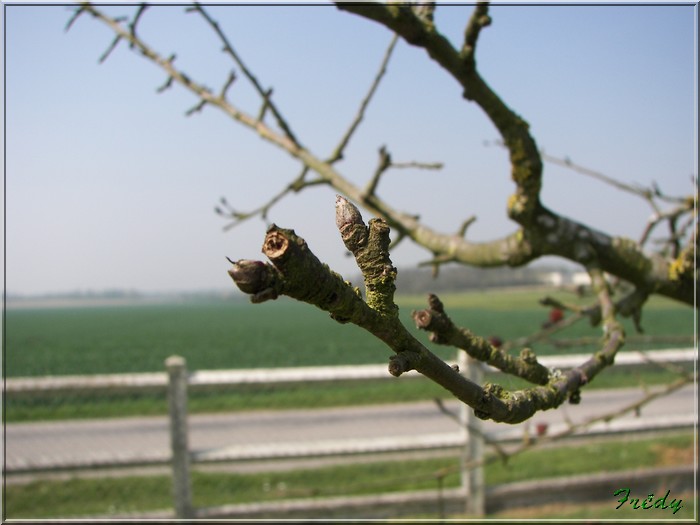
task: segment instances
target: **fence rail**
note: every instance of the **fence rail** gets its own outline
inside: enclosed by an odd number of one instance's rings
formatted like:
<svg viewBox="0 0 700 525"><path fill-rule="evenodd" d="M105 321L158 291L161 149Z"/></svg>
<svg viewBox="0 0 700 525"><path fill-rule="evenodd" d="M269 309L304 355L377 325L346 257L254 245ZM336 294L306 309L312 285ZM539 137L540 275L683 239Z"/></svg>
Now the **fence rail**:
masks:
<svg viewBox="0 0 700 525"><path fill-rule="evenodd" d="M188 387L193 389L212 386L231 386L249 384L291 383L298 382L379 379L396 379L388 374L386 365L369 364L316 367L271 368L225 370L213 370L195 371L188 374ZM110 391L150 389L165 389L168 384L168 375L165 371L152 373L110 374L24 377L7 379L5 385L5 394L22 394L72 392ZM615 365L638 365L655 361L668 363L691 362L696 359L697 350L692 349L678 349L620 352L615 359ZM590 357L587 353L564 356L545 356L538 358L539 362L547 367L564 369L576 366ZM421 377L417 372L412 371L402 374L402 378ZM497 371L490 366L481 365L484 371Z"/></svg>
<svg viewBox="0 0 700 525"><path fill-rule="evenodd" d="M190 462L194 463L332 456L355 454L455 448L470 456L483 454L483 439L502 442L523 439L522 430L493 436L478 430L479 421L470 420L469 411L463 410L460 415L461 424L457 431L447 434L385 438L334 440L270 446L252 444L218 448L213 450L189 450L187 435L187 389L213 386L374 379L391 378L385 365L365 365L212 371L187 372L184 359L171 357L166 362L167 371L159 373L123 374L21 378L6 379L5 394L10 396L68 392L126 391L145 389L167 390L170 401L171 453L154 456L127 457L116 451L112 457L93 458L83 464L63 465L32 462L25 465L6 465L6 474L57 469L71 469L152 464L170 464L173 470L174 504L178 518L190 518L198 513L192 506L189 473ZM616 421L599 423L579 434L594 435L655 429L659 430L692 426L696 423L695 414L652 420ZM654 362L675 363L697 361L697 350L692 348L648 351L632 351L618 354L615 365L641 365ZM484 514L485 496L483 477L475 477L472 470L462 469L462 491L471 495L466 501L480 501L479 507L467 507L472 514ZM547 356L538 359L544 366L563 369L570 368L588 359L588 355ZM468 364L460 363L460 368L479 383L479 375L491 368L470 360ZM422 377L414 372L404 375L408 377ZM550 428L551 433L564 429Z"/></svg>

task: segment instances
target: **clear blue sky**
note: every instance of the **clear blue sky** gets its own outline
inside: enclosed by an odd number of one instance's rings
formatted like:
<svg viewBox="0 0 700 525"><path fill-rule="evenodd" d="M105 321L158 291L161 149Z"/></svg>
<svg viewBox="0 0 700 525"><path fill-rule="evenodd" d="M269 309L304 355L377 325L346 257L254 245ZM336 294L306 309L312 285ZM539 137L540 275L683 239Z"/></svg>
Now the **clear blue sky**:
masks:
<svg viewBox="0 0 700 525"><path fill-rule="evenodd" d="M156 95L165 74L121 43L104 64L97 61L113 38L109 29L86 15L67 33L63 29L71 14L67 6L4 5L6 106L5 195L6 285L9 293L31 294L116 288L157 291L231 288L225 258L259 258L266 225L258 218L223 233L224 220L212 212L221 195L242 211L256 207L298 175L298 165L286 155L210 107L190 118L183 115L197 100L180 86ZM655 181L670 194L691 194L691 175L697 174L696 6L498 6L491 6L493 24L482 32L477 59L484 78L529 124L540 148L631 183L648 184ZM478 215L469 237L481 241L512 232L516 227L505 218L505 199L513 191L505 150L483 144L499 137L478 107L461 99L459 86L420 50L400 42L384 82L338 169L357 184L365 184L376 166L378 148L385 143L396 161L445 162L443 171L393 170L386 175L377 191L395 207L420 213L427 225L452 233L467 216ZM265 87L274 86L274 98L302 142L320 157L328 156L348 126L375 73L392 35L382 27L329 6L256 6L215 6L208 8ZM641 200L555 166L545 166L543 201L552 209L615 235L638 237L651 211ZM202 19L175 6L147 10L139 26L141 36L163 55L177 54L176 64L196 80L218 90L233 66ZM324 188L313 188L287 199L271 211L269 219L302 235L321 259L349 277L357 273L334 227L334 192ZM443 33L458 44L472 8L445 4L437 9L436 20ZM241 75L228 94L233 102L254 115L258 106ZM430 258L426 251L404 244L391 255L399 269ZM133 14L133 4L105 8L110 14Z"/></svg>

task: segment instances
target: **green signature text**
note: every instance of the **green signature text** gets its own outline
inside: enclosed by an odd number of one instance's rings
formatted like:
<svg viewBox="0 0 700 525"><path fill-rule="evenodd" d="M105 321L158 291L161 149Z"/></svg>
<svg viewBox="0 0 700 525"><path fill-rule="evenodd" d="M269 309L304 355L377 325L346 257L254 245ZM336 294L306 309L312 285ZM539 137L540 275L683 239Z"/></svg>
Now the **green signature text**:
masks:
<svg viewBox="0 0 700 525"><path fill-rule="evenodd" d="M625 488L623 489L619 489L612 495L615 496L623 495L620 499L616 500L620 503L615 509L619 509L627 502L635 509L650 509L654 508L659 509L672 509L674 515L682 508L681 499L676 500L675 498L667 503L668 498L670 494L670 490L662 497L660 497L654 501L654 494L652 493L648 494L647 498L640 502L640 498L630 498L630 488Z"/></svg>

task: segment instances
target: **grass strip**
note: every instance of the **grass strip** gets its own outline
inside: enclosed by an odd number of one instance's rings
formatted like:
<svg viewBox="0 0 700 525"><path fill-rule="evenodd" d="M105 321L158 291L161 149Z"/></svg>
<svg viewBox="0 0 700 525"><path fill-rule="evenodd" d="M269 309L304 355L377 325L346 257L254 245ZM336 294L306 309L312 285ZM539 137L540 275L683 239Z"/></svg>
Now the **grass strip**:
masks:
<svg viewBox="0 0 700 525"><path fill-rule="evenodd" d="M388 492L437 488L439 478L445 487L458 486L459 478L455 458L438 458L426 460L361 463L316 469L246 474L193 471L192 480L195 508L239 503L304 497L371 494ZM171 508L171 479L167 476L136 477L84 479L76 478L64 481L35 481L25 484L10 484L5 486L5 515L6 519L74 517L89 515L111 515ZM507 464L498 462L487 465L485 471L487 485L546 478L558 476L630 469L639 467L641 457L646 467L689 463L694 456L694 434L684 433L655 439L602 441L581 445L542 449L536 448L510 459Z"/></svg>

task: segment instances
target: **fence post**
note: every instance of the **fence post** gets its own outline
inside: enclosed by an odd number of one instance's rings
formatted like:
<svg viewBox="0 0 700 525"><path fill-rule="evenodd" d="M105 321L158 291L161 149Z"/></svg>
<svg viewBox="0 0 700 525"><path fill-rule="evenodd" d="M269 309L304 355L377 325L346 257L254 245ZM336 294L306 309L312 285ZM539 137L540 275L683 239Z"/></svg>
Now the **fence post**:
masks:
<svg viewBox="0 0 700 525"><path fill-rule="evenodd" d="M467 467L470 462L483 460L484 436L482 430L481 420L474 415L474 409L463 403L460 408L460 418L466 439L461 458L461 481L466 500L465 505L465 512L472 516L483 516L485 512L485 494L484 471L483 466ZM466 352L458 349L457 363L464 376L471 381L480 385L483 381L483 371L480 362L468 356Z"/></svg>
<svg viewBox="0 0 700 525"><path fill-rule="evenodd" d="M185 358L178 356L171 356L166 359L165 364L168 375L168 395L173 476L173 493L175 514L178 519L188 519L194 516L192 501L191 485L189 468L190 464L190 457L188 445L187 406L187 371Z"/></svg>

